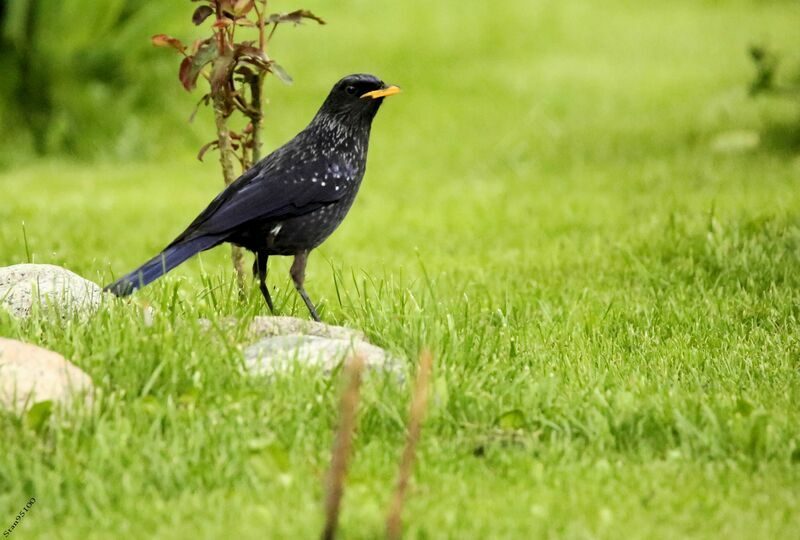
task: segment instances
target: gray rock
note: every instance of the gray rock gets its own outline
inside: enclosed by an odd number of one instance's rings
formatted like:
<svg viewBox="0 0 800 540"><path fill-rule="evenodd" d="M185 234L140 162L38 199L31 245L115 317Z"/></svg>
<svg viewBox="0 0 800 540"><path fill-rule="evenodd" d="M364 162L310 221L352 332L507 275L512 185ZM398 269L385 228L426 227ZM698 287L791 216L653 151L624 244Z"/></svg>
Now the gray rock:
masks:
<svg viewBox="0 0 800 540"><path fill-rule="evenodd" d="M253 319L248 329L248 333L251 338L256 339L265 337L282 336L296 334L336 339L366 341L366 336L360 331L340 326L329 325L319 322L294 317L280 316L258 316Z"/></svg>
<svg viewBox="0 0 800 540"><path fill-rule="evenodd" d="M39 264L22 264L6 267L0 267L0 306L16 317L25 318L29 316L37 300L43 308L54 307L61 310L66 316L75 313L87 313L95 310L99 305L103 294L101 288L96 284L81 277L76 274L58 266Z"/></svg>
<svg viewBox="0 0 800 540"><path fill-rule="evenodd" d="M364 358L366 367L371 370L396 373L398 380L403 380L403 363L382 349L367 342L365 335L357 330L288 316L257 316L249 323L244 334L246 342L251 344L244 347L245 368L249 374L260 375L291 370L295 365L317 368L329 373L351 354L359 354ZM199 325L208 332L217 326L224 331L232 331L241 323L236 317L224 317L213 323L207 319L199 319Z"/></svg>
<svg viewBox="0 0 800 540"><path fill-rule="evenodd" d="M360 340L354 339L332 338L310 335L293 334L265 338L251 345L244 350L245 366L249 373L259 375L286 371L297 365L320 368L328 374L348 356L358 354L363 357L367 368L374 371L394 372L402 379L402 365L399 360L389 355L385 350Z"/></svg>
<svg viewBox="0 0 800 540"><path fill-rule="evenodd" d="M90 403L93 386L89 376L58 354L36 346L0 337L0 407L20 412L37 402L49 400L62 405L69 405L77 396L82 396L86 403Z"/></svg>
<svg viewBox="0 0 800 540"><path fill-rule="evenodd" d="M261 338L297 334L340 339L353 339L366 342L366 336L361 332L357 330L340 326L335 326L309 320L285 316L255 316L249 325L246 332L247 340L256 340ZM217 320L217 325L224 330L229 330L235 328L240 320L234 317L225 317ZM200 319L199 323L202 328L207 331L213 327L211 321L207 319Z"/></svg>

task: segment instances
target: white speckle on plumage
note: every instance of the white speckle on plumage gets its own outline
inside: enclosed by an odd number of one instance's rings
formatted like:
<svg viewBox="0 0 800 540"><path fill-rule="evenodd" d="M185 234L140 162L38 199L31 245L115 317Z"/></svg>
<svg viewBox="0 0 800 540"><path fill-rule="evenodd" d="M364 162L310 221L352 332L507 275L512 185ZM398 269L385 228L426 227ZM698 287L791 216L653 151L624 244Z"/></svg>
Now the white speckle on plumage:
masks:
<svg viewBox="0 0 800 540"><path fill-rule="evenodd" d="M276 173L278 190L286 190L287 203L293 205L298 202L297 207L281 206L274 217L282 221L268 221L253 242L255 249L264 249L268 254L285 255L293 254L300 250L311 250L323 242L338 226L346 215L356 196L363 177L372 115L355 118L347 111L328 110L324 106L307 129L300 134L293 143L277 151L269 174ZM270 199L264 203L271 205L278 201ZM291 212L290 217L283 213L287 207ZM266 246L256 244L266 240ZM245 244L246 249L253 249Z"/></svg>

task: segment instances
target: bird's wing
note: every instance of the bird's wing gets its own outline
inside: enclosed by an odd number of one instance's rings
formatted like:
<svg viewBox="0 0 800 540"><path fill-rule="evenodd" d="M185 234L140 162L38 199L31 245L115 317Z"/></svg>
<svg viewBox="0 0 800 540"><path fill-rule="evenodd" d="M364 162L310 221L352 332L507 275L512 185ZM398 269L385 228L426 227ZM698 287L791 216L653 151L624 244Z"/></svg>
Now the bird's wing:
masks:
<svg viewBox="0 0 800 540"><path fill-rule="evenodd" d="M276 151L247 171L218 195L208 206L171 245L201 236L223 234L251 221L273 219L277 220L305 214L343 198L350 191L350 183L334 182L323 157L307 152L297 151L289 145ZM316 172L316 181L311 181Z"/></svg>

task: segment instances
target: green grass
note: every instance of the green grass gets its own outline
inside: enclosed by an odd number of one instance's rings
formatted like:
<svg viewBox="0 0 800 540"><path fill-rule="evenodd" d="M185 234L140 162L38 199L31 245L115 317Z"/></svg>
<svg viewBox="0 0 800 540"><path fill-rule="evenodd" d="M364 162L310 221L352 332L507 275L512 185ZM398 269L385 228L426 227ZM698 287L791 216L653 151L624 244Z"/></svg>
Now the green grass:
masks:
<svg viewBox="0 0 800 540"><path fill-rule="evenodd" d="M461 3L379 3L358 0L341 5L318 1L303 5L331 19L324 29L286 30L275 52L298 80L292 89L270 85L269 142L276 145L304 126L333 80L347 71L373 71L404 87L405 93L387 101L375 124L368 175L357 202L341 229L311 257L307 286L327 321L363 329L374 342L413 360L425 344L436 353L435 389L405 516L409 538L796 538L800 532L800 162L796 110L780 102L749 100L744 92L751 73L745 51L749 42L762 39L786 51L798 50L798 7L792 2L676 2L659 6L626 2L496 2L474 7ZM0 317L0 334L44 345L65 355L90 374L101 392L96 410L36 431L8 413L0 418L0 527L7 527L31 495L38 501L12 535L21 538L203 537L309 538L321 531L323 484L335 424L339 379L305 372L270 381L241 376L235 348L243 333L202 332L196 319L265 314L257 291L242 305L233 292L226 247L193 260L126 303L110 305L86 324L40 317L21 323ZM0 174L0 265L34 261L60 264L102 283L148 258L175 235L218 190L217 167L180 152L170 163L96 164L41 162ZM344 538L378 538L402 445L410 390L376 378L366 384L341 523ZM280 313L307 316L288 282L288 260L276 260L269 275ZM763 144L749 152L718 154L710 149L717 134L743 129L760 131ZM149 302L158 312L154 326L144 326L140 306ZM503 430L497 420L513 410L518 430Z"/></svg>

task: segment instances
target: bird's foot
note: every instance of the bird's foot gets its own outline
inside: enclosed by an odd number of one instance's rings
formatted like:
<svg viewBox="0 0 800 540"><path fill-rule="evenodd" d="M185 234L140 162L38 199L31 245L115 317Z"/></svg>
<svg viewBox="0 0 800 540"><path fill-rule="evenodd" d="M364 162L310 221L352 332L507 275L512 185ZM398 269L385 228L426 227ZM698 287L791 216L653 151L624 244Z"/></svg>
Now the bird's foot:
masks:
<svg viewBox="0 0 800 540"><path fill-rule="evenodd" d="M315 307L303 287L297 287L298 292L306 305L309 311L312 318L317 322L322 322L320 317L317 312Z"/></svg>

